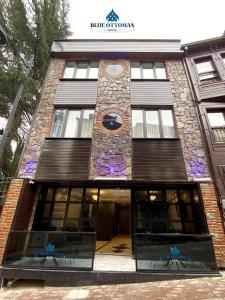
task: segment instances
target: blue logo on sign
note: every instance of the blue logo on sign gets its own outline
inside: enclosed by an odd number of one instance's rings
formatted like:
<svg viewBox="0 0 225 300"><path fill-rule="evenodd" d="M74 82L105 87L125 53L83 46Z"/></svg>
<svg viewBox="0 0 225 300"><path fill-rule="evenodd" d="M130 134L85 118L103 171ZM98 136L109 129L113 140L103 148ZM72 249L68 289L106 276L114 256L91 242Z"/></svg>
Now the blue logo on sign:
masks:
<svg viewBox="0 0 225 300"><path fill-rule="evenodd" d="M175 246L173 247L171 247L170 251L171 249L171 254L174 256L176 256L180 254L181 250Z"/></svg>
<svg viewBox="0 0 225 300"><path fill-rule="evenodd" d="M48 253L50 253L54 252L55 248L55 246L50 243L45 247L45 251Z"/></svg>
<svg viewBox="0 0 225 300"><path fill-rule="evenodd" d="M113 9L112 9L110 13L106 16L106 20L110 22L118 21L119 20L119 16L115 13Z"/></svg>

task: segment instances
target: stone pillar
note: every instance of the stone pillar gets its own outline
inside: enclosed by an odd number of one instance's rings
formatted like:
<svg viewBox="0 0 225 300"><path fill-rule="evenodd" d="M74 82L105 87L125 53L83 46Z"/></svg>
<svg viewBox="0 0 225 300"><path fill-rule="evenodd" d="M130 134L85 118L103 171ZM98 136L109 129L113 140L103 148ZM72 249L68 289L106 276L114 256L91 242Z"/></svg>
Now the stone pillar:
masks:
<svg viewBox="0 0 225 300"><path fill-rule="evenodd" d="M24 179L12 179L10 183L6 198L6 200L3 208L2 213L0 220L0 234L1 232L0 239L0 263L1 265L2 261L9 233L11 229L12 223L13 222L17 206L21 193L24 183Z"/></svg>
<svg viewBox="0 0 225 300"><path fill-rule="evenodd" d="M100 63L99 77L96 108L96 115L93 133L91 159L89 175L89 179L96 179L104 177L104 178L131 179L132 175L131 164L131 143L132 139L131 132L131 106L130 83L130 68L129 61L125 60L102 60Z"/></svg>
<svg viewBox="0 0 225 300"><path fill-rule="evenodd" d="M215 253L217 261L217 265L220 267L225 267L225 238L221 215L220 212L218 205L217 198L215 190L213 183L200 183L200 188L204 207L208 226L209 232L209 233L213 235L213 241Z"/></svg>
<svg viewBox="0 0 225 300"><path fill-rule="evenodd" d="M192 97L186 74L181 60L170 60L166 61L166 65L168 74L168 78L170 79L172 92L174 101L174 110L176 118L176 124L179 138L181 142L183 153L187 174L188 180L191 181L195 178L209 177L208 163L203 144L201 135L200 128L193 98Z"/></svg>
<svg viewBox="0 0 225 300"><path fill-rule="evenodd" d="M49 133L54 110L53 104L56 92L58 85L59 79L62 78L65 64L65 60L55 58L51 60L47 74L44 82L43 87L42 93L39 105L33 118L33 122L31 130L27 140L21 164L19 171L19 177L26 178L34 178L37 166L40 156L42 144Z"/></svg>

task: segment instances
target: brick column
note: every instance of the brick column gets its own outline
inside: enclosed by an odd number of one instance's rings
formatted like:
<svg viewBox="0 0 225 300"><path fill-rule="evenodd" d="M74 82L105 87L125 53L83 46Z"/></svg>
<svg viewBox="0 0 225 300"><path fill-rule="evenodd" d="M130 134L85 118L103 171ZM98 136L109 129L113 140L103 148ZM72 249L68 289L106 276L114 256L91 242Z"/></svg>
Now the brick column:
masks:
<svg viewBox="0 0 225 300"><path fill-rule="evenodd" d="M213 235L213 241L216 258L218 267L225 267L225 239L224 230L223 228L221 216L217 202L217 197L215 191L215 189L213 183L201 183L200 186L206 216L209 232L209 233Z"/></svg>
<svg viewBox="0 0 225 300"><path fill-rule="evenodd" d="M1 265L2 261L7 241L9 232L10 232L12 224L15 214L18 202L23 186L24 180L22 179L12 179L9 187L5 203L3 208L2 213L0 220L0 234L1 232L0 239L0 263Z"/></svg>

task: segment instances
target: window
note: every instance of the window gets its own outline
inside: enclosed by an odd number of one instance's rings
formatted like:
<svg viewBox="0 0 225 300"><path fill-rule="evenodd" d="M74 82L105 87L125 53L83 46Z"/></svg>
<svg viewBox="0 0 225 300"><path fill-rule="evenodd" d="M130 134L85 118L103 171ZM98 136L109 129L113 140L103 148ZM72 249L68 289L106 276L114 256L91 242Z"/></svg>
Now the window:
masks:
<svg viewBox="0 0 225 300"><path fill-rule="evenodd" d="M92 132L94 116L94 110L69 110L63 109L65 110L56 110L55 113L53 121L51 133L51 137L56 137L77 138L88 138L92 136Z"/></svg>
<svg viewBox="0 0 225 300"><path fill-rule="evenodd" d="M86 79L97 79L98 77L98 73L99 63L96 61L87 62L83 61L69 61L71 62L67 62L63 77L66 78Z"/></svg>
<svg viewBox="0 0 225 300"><path fill-rule="evenodd" d="M178 189L174 188L168 189L160 188L162 189L153 189L139 190L135 190L135 202L137 214L136 221L136 230L140 233L146 232L153 233L182 233L189 234L205 232L204 220L202 206L198 196L197 190L185 189Z"/></svg>
<svg viewBox="0 0 225 300"><path fill-rule="evenodd" d="M172 111L170 110L142 110L138 109L140 110L132 110L132 126L133 138L174 138L175 136L175 131Z"/></svg>
<svg viewBox="0 0 225 300"><path fill-rule="evenodd" d="M217 77L217 73L214 67L213 63L211 59L207 59L203 60L195 61L198 74L199 78L201 81L215 78Z"/></svg>
<svg viewBox="0 0 225 300"><path fill-rule="evenodd" d="M34 228L39 230L66 231L74 232L79 231L94 231L97 207L98 193L98 189L94 188L85 188L87 189L76 187L48 187L47 190L43 190L42 193L43 195L41 201L39 202L36 216L36 220L34 223ZM97 195L97 198L93 197Z"/></svg>
<svg viewBox="0 0 225 300"><path fill-rule="evenodd" d="M211 127L212 135L214 142L218 144L219 143L225 143L225 111L221 112L209 112L207 113L209 121L210 127Z"/></svg>
<svg viewBox="0 0 225 300"><path fill-rule="evenodd" d="M131 65L131 79L166 79L166 73L165 64L162 62L132 62Z"/></svg>

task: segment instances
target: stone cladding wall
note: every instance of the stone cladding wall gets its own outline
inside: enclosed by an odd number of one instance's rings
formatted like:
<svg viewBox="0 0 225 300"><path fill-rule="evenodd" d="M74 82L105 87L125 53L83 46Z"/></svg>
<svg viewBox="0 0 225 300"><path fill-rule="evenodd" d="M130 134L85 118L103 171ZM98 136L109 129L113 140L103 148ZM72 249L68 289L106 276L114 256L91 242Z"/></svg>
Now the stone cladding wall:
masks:
<svg viewBox="0 0 225 300"><path fill-rule="evenodd" d="M128 60L103 60L100 62L99 79L98 86L94 128L93 132L91 158L89 175L89 179L92 179L96 177L125 177L130 180L132 176L131 163L131 112L130 77L130 65ZM105 115L112 113L119 114L123 121L123 125L118 130L107 130L102 124L102 120ZM117 66L120 72L114 75L108 73L108 69L113 66Z"/></svg>
<svg viewBox="0 0 225 300"><path fill-rule="evenodd" d="M43 85L43 89L40 102L34 117L34 119L30 133L28 137L19 171L19 177L28 178L34 178L38 162L40 156L41 150L42 145L45 139L48 135L50 130L53 113L53 104L59 80L63 74L65 63L64 59L57 59L55 58L51 60L47 74Z"/></svg>
<svg viewBox="0 0 225 300"><path fill-rule="evenodd" d="M172 92L174 99L174 109L178 134L181 141L182 148L188 179L191 180L198 177L209 177L208 164L204 149L200 130L197 116L189 86L182 61L180 60L170 60L166 62L166 66L169 80L170 78Z"/></svg>

